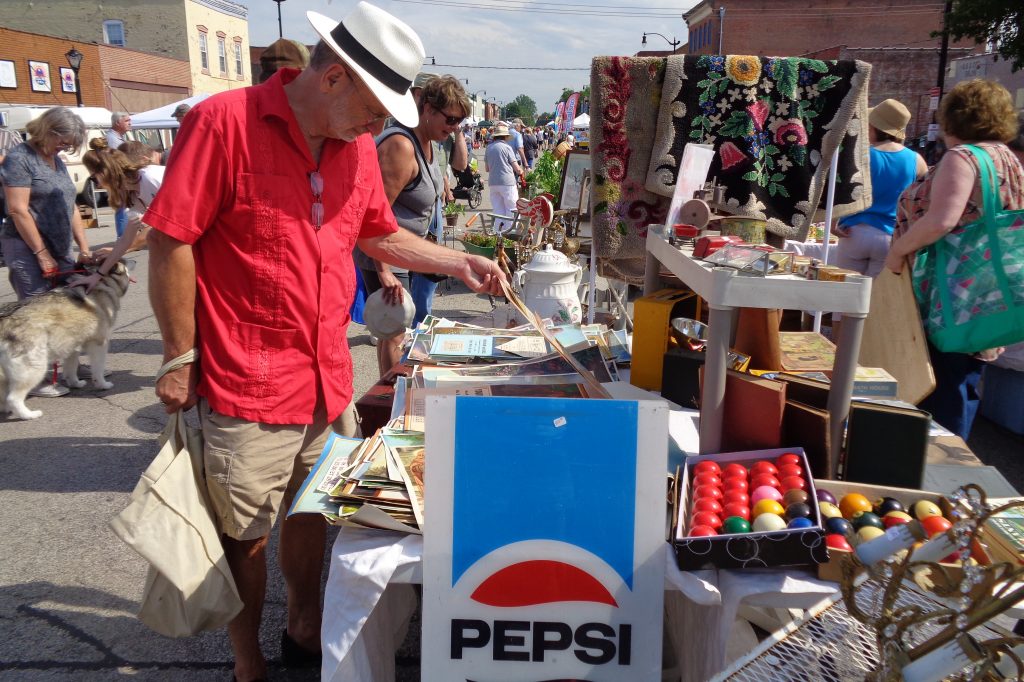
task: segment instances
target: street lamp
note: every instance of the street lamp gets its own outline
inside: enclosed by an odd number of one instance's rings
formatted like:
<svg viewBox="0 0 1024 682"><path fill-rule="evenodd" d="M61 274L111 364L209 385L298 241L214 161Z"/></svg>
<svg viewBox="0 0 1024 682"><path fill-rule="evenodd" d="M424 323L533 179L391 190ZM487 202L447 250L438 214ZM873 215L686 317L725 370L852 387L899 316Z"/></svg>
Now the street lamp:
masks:
<svg viewBox="0 0 1024 682"><path fill-rule="evenodd" d="M77 100L77 107L82 107L83 103L79 79L79 71L84 55L73 46L65 55L74 75L76 100Z"/></svg>
<svg viewBox="0 0 1024 682"><path fill-rule="evenodd" d="M279 29L279 38L283 38L282 18L281 11L281 3L286 0L273 0L277 5L277 14Z"/></svg>
<svg viewBox="0 0 1024 682"><path fill-rule="evenodd" d="M644 32L642 39L642 45L647 45L647 35L655 35L660 37L672 46L673 54L678 47L682 41L676 40L674 36L672 40L670 40L662 34L654 32Z"/></svg>

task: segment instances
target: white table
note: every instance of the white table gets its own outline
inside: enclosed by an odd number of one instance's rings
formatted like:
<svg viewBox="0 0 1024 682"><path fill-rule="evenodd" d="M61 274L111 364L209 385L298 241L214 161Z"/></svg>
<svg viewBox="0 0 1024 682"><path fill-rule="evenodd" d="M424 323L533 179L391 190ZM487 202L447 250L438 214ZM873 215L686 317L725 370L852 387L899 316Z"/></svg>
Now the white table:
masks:
<svg viewBox="0 0 1024 682"><path fill-rule="evenodd" d="M394 655L405 636L409 621L416 608L416 593L412 585L421 581L422 537L379 531L343 528L335 540L325 598L322 635L323 657L322 678L323 682L391 682L395 677ZM666 586L665 605L666 643L672 648L681 680L705 680L726 665L725 646L740 606L806 609L835 593L837 585L820 581L805 572L793 570L764 570L680 572L666 543Z"/></svg>

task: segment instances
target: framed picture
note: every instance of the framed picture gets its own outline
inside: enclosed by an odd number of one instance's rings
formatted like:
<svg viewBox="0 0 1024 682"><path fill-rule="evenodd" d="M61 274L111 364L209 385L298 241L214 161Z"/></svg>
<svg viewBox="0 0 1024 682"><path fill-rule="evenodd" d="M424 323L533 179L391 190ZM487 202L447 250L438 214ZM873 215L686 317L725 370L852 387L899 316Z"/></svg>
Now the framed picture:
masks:
<svg viewBox="0 0 1024 682"><path fill-rule="evenodd" d="M50 72L50 65L46 62L28 60L31 90L38 92L52 92Z"/></svg>
<svg viewBox="0 0 1024 682"><path fill-rule="evenodd" d="M17 88L17 80L15 66L15 62L11 60L0 60L0 88Z"/></svg>
<svg viewBox="0 0 1024 682"><path fill-rule="evenodd" d="M61 80L61 88L64 93L73 93L76 91L76 87L74 72L71 68L65 67L60 67L59 69Z"/></svg>
<svg viewBox="0 0 1024 682"><path fill-rule="evenodd" d="M563 166L561 191L557 207L560 210L578 210L582 205L581 214L581 219L587 219L589 212L589 196L584 196L585 184L585 177L589 176L591 168L591 161L589 151L570 151L566 157ZM585 189L589 192L589 186Z"/></svg>

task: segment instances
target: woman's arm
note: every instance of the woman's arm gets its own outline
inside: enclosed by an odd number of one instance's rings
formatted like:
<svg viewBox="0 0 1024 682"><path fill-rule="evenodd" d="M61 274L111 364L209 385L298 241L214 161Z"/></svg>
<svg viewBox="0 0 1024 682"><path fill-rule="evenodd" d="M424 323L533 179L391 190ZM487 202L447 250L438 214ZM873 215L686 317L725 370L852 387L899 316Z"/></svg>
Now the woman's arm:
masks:
<svg viewBox="0 0 1024 682"><path fill-rule="evenodd" d="M977 178L977 174L972 164L959 153L947 153L943 158L936 172L929 195L930 203L928 211L912 225L903 236L892 243L885 266L897 274L901 272L906 258L943 237L957 225L963 214Z"/></svg>
<svg viewBox="0 0 1024 682"><path fill-rule="evenodd" d="M85 231L85 227L78 210L77 206L73 206L71 220L71 227L73 238L79 249L79 262L91 261L91 253Z"/></svg>
<svg viewBox="0 0 1024 682"><path fill-rule="evenodd" d="M382 142L377 149L382 178L386 196L389 204L393 205L401 191L419 174L419 165L413 142L403 135L395 134ZM374 266L385 293L383 295L386 302L393 305L402 302L402 286L385 262L374 258Z"/></svg>
<svg viewBox="0 0 1024 682"><path fill-rule="evenodd" d="M57 269L57 264L42 238L35 221L29 209L31 187L16 187L4 186L8 214L11 218L19 235L36 257L43 274Z"/></svg>

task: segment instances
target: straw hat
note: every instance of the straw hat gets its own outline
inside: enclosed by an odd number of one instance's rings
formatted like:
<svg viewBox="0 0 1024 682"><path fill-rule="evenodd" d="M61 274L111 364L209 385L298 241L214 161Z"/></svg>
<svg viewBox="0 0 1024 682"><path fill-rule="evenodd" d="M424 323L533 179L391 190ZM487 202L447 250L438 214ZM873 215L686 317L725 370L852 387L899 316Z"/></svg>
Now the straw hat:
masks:
<svg viewBox="0 0 1024 682"><path fill-rule="evenodd" d="M415 316L415 306L410 293L403 288L402 295L402 303L395 305L391 305L384 301L384 289L379 289L368 297L365 303L363 315L367 329L375 336L382 339L389 339L403 333L407 327L411 327Z"/></svg>
<svg viewBox="0 0 1024 682"><path fill-rule="evenodd" d="M876 106L868 110L868 121L870 125L880 131L901 139L905 139L905 129L911 118L911 114L905 105L894 99L887 99Z"/></svg>
<svg viewBox="0 0 1024 682"><path fill-rule="evenodd" d="M509 137L510 135L509 128L505 125L498 125L493 128L492 137L496 138L501 137Z"/></svg>
<svg viewBox="0 0 1024 682"><path fill-rule="evenodd" d="M418 124L417 106L409 90L419 72L425 57L425 51L419 38L409 26L386 12L366 2L360 2L340 23L316 12L308 11L306 16L319 36L352 68L389 112L402 124L413 127Z"/></svg>

